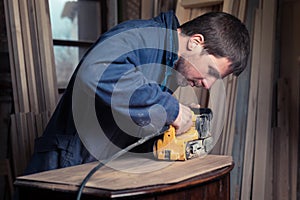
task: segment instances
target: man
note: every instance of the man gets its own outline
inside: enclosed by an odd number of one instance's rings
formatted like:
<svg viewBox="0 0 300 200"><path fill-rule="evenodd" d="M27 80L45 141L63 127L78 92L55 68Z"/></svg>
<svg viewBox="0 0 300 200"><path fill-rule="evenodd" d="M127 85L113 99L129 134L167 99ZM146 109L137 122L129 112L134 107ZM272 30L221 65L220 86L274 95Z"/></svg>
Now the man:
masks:
<svg viewBox="0 0 300 200"><path fill-rule="evenodd" d="M181 104L172 96L172 92L179 86L188 86L210 88L215 81L232 73L238 75L245 68L249 51L249 34L244 25L236 18L228 14L219 12L208 13L186 23L180 26L176 17L171 11L149 20L134 20L121 23L103 35L99 39L81 60L42 137L36 140L34 155L27 169L26 174L80 164L92 161L106 159L142 138L152 134L159 135L168 125L173 125L176 129L176 134L182 134L191 127L191 112L189 108ZM132 150L134 152L150 152L155 138Z"/></svg>

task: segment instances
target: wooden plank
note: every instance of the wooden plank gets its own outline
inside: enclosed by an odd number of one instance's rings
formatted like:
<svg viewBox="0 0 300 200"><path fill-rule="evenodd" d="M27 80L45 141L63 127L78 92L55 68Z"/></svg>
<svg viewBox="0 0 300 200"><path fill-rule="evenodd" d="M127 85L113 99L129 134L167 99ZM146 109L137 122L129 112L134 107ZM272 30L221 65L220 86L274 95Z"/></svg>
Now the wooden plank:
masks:
<svg viewBox="0 0 300 200"><path fill-rule="evenodd" d="M11 115L11 138L12 154L14 171L15 175L19 175L23 173L32 155L34 146L34 141L37 135L36 131L37 131L34 113L19 113ZM44 114L48 120L49 118L49 112L46 113L48 114ZM43 123L41 119L40 123Z"/></svg>
<svg viewBox="0 0 300 200"><path fill-rule="evenodd" d="M184 8L197 8L213 6L222 4L223 2L223 0L182 0L181 2L181 6Z"/></svg>
<svg viewBox="0 0 300 200"><path fill-rule="evenodd" d="M45 106L40 110L54 110L57 102L58 93L56 83L56 79L52 41L49 12L47 5L48 1L37 1L33 0L27 1L12 0L12 1L5 0L6 23L7 25L10 56L10 60L14 98L14 107L16 113L21 112L27 113L28 111L38 112L40 103ZM38 46L40 50L36 50ZM38 7L35 6L36 3Z"/></svg>
<svg viewBox="0 0 300 200"><path fill-rule="evenodd" d="M11 145L10 143L12 150L12 165L14 177L18 176L17 175L18 169L17 171L17 166L19 166L19 164L20 160L18 159L19 151L17 139L18 137L17 132L17 128L16 117L15 115L11 115L10 117L11 121L10 134Z"/></svg>
<svg viewBox="0 0 300 200"><path fill-rule="evenodd" d="M176 15L178 19L180 24L182 24L190 20L191 13L191 9L188 9L181 6L181 4L182 0L178 0L177 2L176 11Z"/></svg>
<svg viewBox="0 0 300 200"><path fill-rule="evenodd" d="M37 134L36 131L35 122L35 118L34 113L31 112L27 113L26 112L26 117L28 132L28 143L29 159L33 153L34 149L34 142Z"/></svg>
<svg viewBox="0 0 300 200"><path fill-rule="evenodd" d="M277 146L278 145L274 143L274 128L272 128L271 131L270 138L269 138L271 142L270 143L267 149L267 155L268 155L266 163L266 171L265 178L266 176L265 185L265 192L266 200L275 200L273 188L274 182L274 157L277 156L273 153L275 152L274 150Z"/></svg>
<svg viewBox="0 0 300 200"><path fill-rule="evenodd" d="M223 101L225 101L225 111L223 116L218 113L217 116L219 119L223 121L223 123L222 140L219 154L224 155L226 151L226 149L228 138L227 132L229 129L230 123L228 123L228 121L230 114L230 108L228 105L229 103L228 98L230 98L230 94L228 94L228 77L227 77L222 81L224 82L225 92L226 95L225 98L223 96ZM221 88L216 88L215 90L211 90L211 94L213 92L218 94ZM222 98L217 98L218 100Z"/></svg>
<svg viewBox="0 0 300 200"><path fill-rule="evenodd" d="M34 0L36 16L36 23L39 41L38 40L40 55L40 60L41 62L39 67L41 68L43 84L43 87L45 98L46 107L45 110L53 111L56 107L58 96L58 92L55 68L54 56L52 36L51 30L51 26L49 13L48 0Z"/></svg>
<svg viewBox="0 0 300 200"><path fill-rule="evenodd" d="M17 176L23 173L24 168L25 170L26 160L26 150L25 145L26 147L26 141L24 137L25 135L26 130L26 125L24 125L24 118L23 114L17 113L19 114L15 114L11 115L11 142L13 163L14 175Z"/></svg>
<svg viewBox="0 0 300 200"><path fill-rule="evenodd" d="M44 110L46 106L45 99L44 101L45 94L44 96L45 91L43 89L43 79L41 71L40 62L40 52L38 46L39 39L37 34L36 19L35 6L33 1L32 0L28 0L27 2L26 0L28 11L28 18L30 26L29 25L30 30L31 44L31 49L33 57L34 72L36 76L35 78L36 86L36 92L38 100L38 111L35 113L38 113Z"/></svg>
<svg viewBox="0 0 300 200"><path fill-rule="evenodd" d="M247 0L240 0L239 8L237 17L242 21L245 21L246 8L247 4Z"/></svg>
<svg viewBox="0 0 300 200"><path fill-rule="evenodd" d="M226 89L222 79L217 81L214 84L210 90L209 97L209 103L208 107L212 109L213 113L213 117L211 125L211 131L212 131L215 142L217 142L214 147L212 153L215 154L222 154L222 148L226 139L226 135L224 133L224 129L226 121L226 115L228 108L226 108Z"/></svg>
<svg viewBox="0 0 300 200"><path fill-rule="evenodd" d="M13 39L11 23L11 20L14 18L11 18L11 15L13 15L10 11L11 4L10 6L11 1L7 0L3 0L4 6L5 15L7 34L8 46L9 52L13 52L13 46L12 48ZM13 56L9 56L10 63L10 67L13 92L13 100L14 108L17 112L18 111L20 110L20 106L18 100L18 94L17 90L14 90L14 88L17 88L17 83L15 77L15 67L14 60Z"/></svg>
<svg viewBox="0 0 300 200"><path fill-rule="evenodd" d="M208 12L215 11L220 11L220 5L218 6L210 6L198 8L192 8L191 11L190 19L192 19L204 14Z"/></svg>
<svg viewBox="0 0 300 200"><path fill-rule="evenodd" d="M153 0L141 0L141 19L149 19L154 16L153 13L154 15L153 8L154 10L154 5Z"/></svg>
<svg viewBox="0 0 300 200"><path fill-rule="evenodd" d="M261 52L259 80L258 99L258 110L256 126L255 158L254 163L254 170L252 198L255 199L269 199L266 195L266 184L268 184L266 181L267 168L268 156L268 149L270 145L271 125L271 120L272 110L271 112L273 77L274 51L275 31L275 13L276 3L271 0L264 0L262 7L262 27Z"/></svg>
<svg viewBox="0 0 300 200"><path fill-rule="evenodd" d="M300 29L299 25L300 11L299 13L300 7L300 2L296 0L293 4L293 13L292 11L293 16L292 21L294 29L292 33L293 35L292 39L293 47L293 53L291 69L289 73L290 87L289 86L290 96L289 106L288 108L289 112L290 126L289 124L290 130L289 146L290 158L290 178L291 176L290 185L291 199L296 200L297 198L297 174L299 174L299 168L298 164L297 159L299 159L299 143L300 123L299 125L300 119L300 104L299 106L300 98L300 69L298 61L298 58L300 54L299 43L300 45Z"/></svg>
<svg viewBox="0 0 300 200"><path fill-rule="evenodd" d="M8 187L9 198L6 199L11 199L11 200L15 199L13 197L14 190L13 185L13 177L12 175L10 163L8 159L1 159L0 162L0 175L2 175L6 176L6 181L7 179L6 183Z"/></svg>
<svg viewBox="0 0 300 200"><path fill-rule="evenodd" d="M296 158L298 158L298 160L296 159L297 161L296 167L294 167L292 168L292 172L295 175L295 177L292 177L292 184L294 184L294 186L292 187L292 200L295 200L300 198L300 194L296 192L300 190L300 173L299 172L298 166L300 166L300 160L298 156L299 156L299 152L297 151L297 157ZM298 77L300 77L300 53L298 57L298 68L299 70L298 70ZM300 87L298 87L298 91L299 93L298 93L300 95ZM298 81L299 86L300 86L300 78L299 79ZM294 155L292 156L292 159L295 159ZM300 121L299 117L298 117L298 121ZM298 126L298 129L300 129L300 127ZM299 141L299 136L298 136L298 141ZM294 172L294 171L297 171L297 173ZM294 142L296 142L295 140ZM295 170L294 168L296 168ZM297 176L295 174L297 174ZM297 130L300 131L300 130ZM299 146L299 143L298 143ZM299 100L300 101L300 99Z"/></svg>
<svg viewBox="0 0 300 200"><path fill-rule="evenodd" d="M300 16L299 10L300 8L300 1L291 1L289 2L285 2L281 8L281 19L280 34L281 48L280 53L281 57L280 62L280 78L288 79L290 87L288 88L290 96L290 99L288 103L289 121L289 156L289 163L290 189L291 199L297 199L297 183L298 165L297 160L299 160L299 154L298 150L299 142L299 122L300 110L299 106L300 98L300 93L299 89L300 85L300 80L299 76L300 72L300 69L297 62L297 59L300 53L299 47L300 41L299 35L300 33L300 29L298 25L298 20Z"/></svg>
<svg viewBox="0 0 300 200"><path fill-rule="evenodd" d="M108 26L107 28L108 30L112 28L118 24L118 5L117 1L119 0L109 0L111 1L107 1L108 7L108 20L107 24Z"/></svg>
<svg viewBox="0 0 300 200"><path fill-rule="evenodd" d="M275 149L274 150L274 195L274 200L290 199L290 190L289 192L290 184L290 177L289 175L290 171L289 164L290 166L289 155L290 155L289 148L289 136L290 132L289 125L290 120L289 119L288 109L289 95L289 87L287 81L283 79L279 79L277 84L278 86L278 98L277 96L278 101L277 110L278 112L277 117L278 127L275 133L274 138Z"/></svg>
<svg viewBox="0 0 300 200"><path fill-rule="evenodd" d="M44 131L48 123L51 116L51 112L50 111L46 111L40 114L42 114L42 127Z"/></svg>
<svg viewBox="0 0 300 200"><path fill-rule="evenodd" d="M246 126L248 105L249 91L250 78L251 72L250 74L251 68L247 67L238 79L238 81L235 89L234 89L237 93L235 107L232 113L235 113L234 119L236 120L231 126L230 130L235 132L230 133L232 134L227 133L229 136L234 134L234 138L231 141L229 140L227 149L232 151L232 155L236 163L239 163L235 167L232 172L231 179L231 194L234 199L243 199L241 198L243 175L245 144L248 142L245 139L247 135L246 133ZM247 26L251 35L252 19L255 17L252 17L253 10L258 6L256 2L252 0L247 9L248 13L248 17L246 22L246 26ZM235 1L231 13L236 16L241 11L237 9L239 4L240 3ZM251 185L247 185L248 188L251 189ZM233 142L232 147L230 146Z"/></svg>
<svg viewBox="0 0 300 200"><path fill-rule="evenodd" d="M251 200L251 189L253 173L254 150L255 140L255 133L257 109L258 84L259 72L259 63L261 52L260 53L261 35L261 10L256 10L255 15L255 20L253 40L251 68L251 74L249 95L248 112L245 143L245 147L243 169L243 173L241 193L241 199L246 200Z"/></svg>
<svg viewBox="0 0 300 200"><path fill-rule="evenodd" d="M201 159L194 159L183 162L173 162L159 161L147 158L137 157L123 157L116 160L98 170L86 185L87 187L108 189L113 190L119 190L131 188L137 188L160 184L169 184L178 183L178 182L228 166L232 165L232 160L231 156L225 156L209 155ZM48 171L26 176L18 177L18 180L26 180L61 184L72 185L79 185L84 177L97 163L90 163L88 164L80 165L71 167Z"/></svg>
<svg viewBox="0 0 300 200"><path fill-rule="evenodd" d="M25 65L25 60L23 52L25 51L23 46L22 33L21 27L20 14L19 9L20 11L18 0L5 0L4 3L5 7L6 21L6 26L8 30L8 41L11 70L13 89L14 100L14 104L15 112L28 112L30 108L29 104L28 95L29 97L28 90Z"/></svg>
<svg viewBox="0 0 300 200"><path fill-rule="evenodd" d="M157 0L153 0L154 4L153 2L154 6L153 4L153 15L155 16L159 15L159 1Z"/></svg>
<svg viewBox="0 0 300 200"><path fill-rule="evenodd" d="M35 120L36 134L36 138L39 137L41 137L43 133L44 129L43 125L42 114L38 113L40 114L36 114L35 116Z"/></svg>
<svg viewBox="0 0 300 200"><path fill-rule="evenodd" d="M34 62L33 61L32 40L30 29L29 17L28 10L27 2L25 1L19 1L20 11L21 26L22 34L22 38L24 51L23 51L25 62L26 77L28 90L30 111L34 112L38 112L39 111L37 94L36 91L36 79Z"/></svg>
<svg viewBox="0 0 300 200"><path fill-rule="evenodd" d="M17 175L21 175L24 171L27 164L28 158L29 157L28 150L28 144L27 129L27 125L25 115L24 113L19 113L15 114L16 118L17 130L17 134L18 154L19 152L17 159L21 160L20 161L18 166L17 167Z"/></svg>
<svg viewBox="0 0 300 200"><path fill-rule="evenodd" d="M234 14L233 12L234 0L224 0L223 7L222 11L227 13Z"/></svg>
<svg viewBox="0 0 300 200"><path fill-rule="evenodd" d="M235 78L232 74L228 77L227 77L229 81L227 81L226 88L227 88L226 99L227 105L225 106L229 109L228 114L225 120L226 120L225 123L228 124L227 128L224 133L227 137L226 138L225 148L224 151L224 155L232 155L232 150L234 137L235 131L235 119L236 111L235 113L236 103L236 85L237 87L236 80L236 76Z"/></svg>

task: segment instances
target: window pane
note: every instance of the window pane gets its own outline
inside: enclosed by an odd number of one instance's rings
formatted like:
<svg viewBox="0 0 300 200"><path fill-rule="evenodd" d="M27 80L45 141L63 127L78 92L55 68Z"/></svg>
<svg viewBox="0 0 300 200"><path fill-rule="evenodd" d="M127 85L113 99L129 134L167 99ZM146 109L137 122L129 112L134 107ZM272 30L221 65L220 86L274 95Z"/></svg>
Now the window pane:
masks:
<svg viewBox="0 0 300 200"><path fill-rule="evenodd" d="M79 61L79 49L80 48L76 47L55 46L54 47L54 52L56 68L57 81L58 83L58 88L66 88L68 82L71 76Z"/></svg>
<svg viewBox="0 0 300 200"><path fill-rule="evenodd" d="M53 39L68 40L80 40L95 41L99 37L101 30L101 24L100 1L87 1L53 0L49 0L49 4L51 23L52 29Z"/></svg>
<svg viewBox="0 0 300 200"><path fill-rule="evenodd" d="M97 40L100 35L101 31L101 13L100 0L87 1L85 0L48 0L49 4L51 24L53 39L57 40L70 41L82 41L93 42ZM58 86L60 88L65 88L72 74L80 59L84 53L87 49L86 47L80 46L80 43L76 44L64 43L60 43L67 46L57 45L54 46L54 52L57 76Z"/></svg>

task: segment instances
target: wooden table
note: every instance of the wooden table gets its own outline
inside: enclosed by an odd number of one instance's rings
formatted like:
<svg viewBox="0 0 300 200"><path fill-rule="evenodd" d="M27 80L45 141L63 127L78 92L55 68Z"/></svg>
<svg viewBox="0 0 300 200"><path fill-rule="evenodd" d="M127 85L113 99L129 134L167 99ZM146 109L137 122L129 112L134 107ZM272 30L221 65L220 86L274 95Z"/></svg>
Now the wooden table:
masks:
<svg viewBox="0 0 300 200"><path fill-rule="evenodd" d="M81 199L137 199L158 200L162 199L179 200L186 199L203 200L207 199L230 200L230 172L233 167L232 157L228 156L209 155L202 158L193 159L184 162L180 161L173 162L159 161L153 160L148 158L127 156L118 159L103 167L95 173L86 185ZM61 200L76 199L78 188L86 174L98 163L87 164L43 172L26 176L18 177L15 184L19 192L20 199L57 200Z"/></svg>

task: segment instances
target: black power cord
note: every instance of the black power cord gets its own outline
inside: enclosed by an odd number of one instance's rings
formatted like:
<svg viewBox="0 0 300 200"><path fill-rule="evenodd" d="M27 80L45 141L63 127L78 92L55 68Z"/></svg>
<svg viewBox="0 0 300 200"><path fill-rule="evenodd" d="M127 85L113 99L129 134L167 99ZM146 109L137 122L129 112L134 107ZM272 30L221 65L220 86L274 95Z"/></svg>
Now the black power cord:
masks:
<svg viewBox="0 0 300 200"><path fill-rule="evenodd" d="M140 139L136 142L119 151L111 157L110 158L98 163L98 165L93 168L85 177L82 182L78 191L76 200L80 200L83 190L86 184L96 171L109 162L121 156L135 147L142 144L152 138L157 136L162 133L160 132L158 132L158 133L150 135Z"/></svg>

